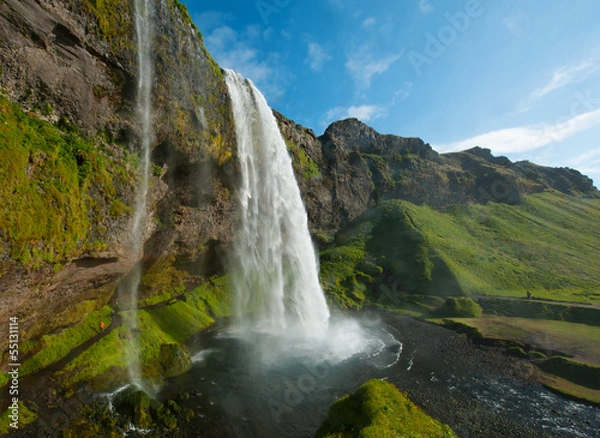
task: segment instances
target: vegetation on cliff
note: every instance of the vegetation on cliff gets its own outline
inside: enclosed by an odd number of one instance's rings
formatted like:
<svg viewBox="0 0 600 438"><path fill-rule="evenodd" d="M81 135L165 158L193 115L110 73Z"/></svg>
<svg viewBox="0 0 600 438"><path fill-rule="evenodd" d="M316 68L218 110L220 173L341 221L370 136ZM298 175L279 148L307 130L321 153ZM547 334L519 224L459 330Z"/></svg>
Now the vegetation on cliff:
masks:
<svg viewBox="0 0 600 438"><path fill-rule="evenodd" d="M0 179L4 182L0 187L0 236L2 247L11 258L30 268L39 267L43 262L60 265L87 251L105 250L110 225L130 212L125 194L134 190L137 167L135 159L124 150L106 147L101 137L86 139L66 122L56 126L39 119L34 113L25 113L16 105L0 96Z"/></svg>

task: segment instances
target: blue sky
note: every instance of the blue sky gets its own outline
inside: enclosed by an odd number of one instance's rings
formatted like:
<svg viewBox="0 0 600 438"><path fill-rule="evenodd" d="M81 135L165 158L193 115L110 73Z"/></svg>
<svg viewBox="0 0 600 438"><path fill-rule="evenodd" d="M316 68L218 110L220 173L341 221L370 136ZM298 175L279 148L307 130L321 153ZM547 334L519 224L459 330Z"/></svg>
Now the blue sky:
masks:
<svg viewBox="0 0 600 438"><path fill-rule="evenodd" d="M382 133L420 137L440 152L462 150L477 145L490 148L494 154L545 165L573 167L593 178L596 186L600 185L600 9L598 1L436 0L326 0L316 1L284 0L205 0L185 1L192 17L204 36L206 47L222 67L233 68L254 81L273 108L320 135L331 121L355 116Z"/></svg>

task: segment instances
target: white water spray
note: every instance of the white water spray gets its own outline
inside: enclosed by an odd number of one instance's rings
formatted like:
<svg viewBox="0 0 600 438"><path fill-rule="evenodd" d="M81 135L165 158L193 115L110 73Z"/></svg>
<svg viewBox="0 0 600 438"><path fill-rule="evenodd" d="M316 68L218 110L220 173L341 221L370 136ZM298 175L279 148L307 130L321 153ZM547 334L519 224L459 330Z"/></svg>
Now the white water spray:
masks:
<svg viewBox="0 0 600 438"><path fill-rule="evenodd" d="M300 338L322 338L326 334L330 314L319 282L317 262L307 223L307 216L293 171L292 162L274 116L265 99L252 83L233 71L226 71L225 76L232 104L242 176L239 198L241 206L241 215L238 234L235 239L233 253L233 279L236 298L237 328L243 331L263 332Z"/></svg>
<svg viewBox="0 0 600 438"><path fill-rule="evenodd" d="M151 15L151 0L135 0L135 22L138 50L138 79L136 101L136 111L141 131L141 160L140 165L141 173L140 184L137 191L131 238L132 254L137 262L125 284L129 309L126 315L126 322L129 328L129 338L132 351L128 351L127 358L129 375L131 382L140 388L146 390L145 385L141 377L139 350L139 345L137 337L137 313L138 291L141 278L141 265L139 261L143 254L144 230L148 216L147 208L148 204L150 155L153 138L153 133L151 116L152 112L151 95L152 91L153 69L151 54L152 28Z"/></svg>

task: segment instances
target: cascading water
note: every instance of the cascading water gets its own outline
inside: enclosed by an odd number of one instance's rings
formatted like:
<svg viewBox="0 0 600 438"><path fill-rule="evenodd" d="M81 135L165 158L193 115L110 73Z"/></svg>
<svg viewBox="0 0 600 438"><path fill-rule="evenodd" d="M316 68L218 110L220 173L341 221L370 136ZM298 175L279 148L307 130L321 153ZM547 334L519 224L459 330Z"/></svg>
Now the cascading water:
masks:
<svg viewBox="0 0 600 438"><path fill-rule="evenodd" d="M232 104L242 176L239 194L241 206L241 216L233 252L233 276L239 329L278 334L285 332L294 336L313 338L323 337L326 333L330 314L319 282L317 262L307 224L307 216L293 171L292 162L274 116L265 99L249 80L245 80L235 72L227 70L225 76Z"/></svg>
<svg viewBox="0 0 600 438"><path fill-rule="evenodd" d="M137 191L131 238L132 255L138 261L129 275L122 288L130 307L125 318L129 328L129 337L131 348L127 354L128 369L131 382L141 388L145 387L141 377L139 351L137 336L137 313L138 290L141 278L141 265L139 261L142 257L144 237L144 230L148 216L147 203L149 184L150 153L153 140L153 133L151 116L152 112L151 98L152 88L153 69L151 56L152 24L151 0L135 0L135 23L138 48L138 78L136 102L136 111L141 131L141 141L140 184Z"/></svg>

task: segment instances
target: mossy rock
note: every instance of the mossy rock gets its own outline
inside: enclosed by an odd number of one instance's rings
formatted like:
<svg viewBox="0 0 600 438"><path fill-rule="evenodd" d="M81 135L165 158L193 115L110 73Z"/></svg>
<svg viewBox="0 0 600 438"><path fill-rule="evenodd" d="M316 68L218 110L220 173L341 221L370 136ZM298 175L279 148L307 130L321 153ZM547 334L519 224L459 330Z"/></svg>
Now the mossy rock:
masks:
<svg viewBox="0 0 600 438"><path fill-rule="evenodd" d="M373 379L365 383L353 394L342 397L332 405L323 423L316 433L316 438L326 438L359 437L363 438L404 437L440 437L456 438L449 426L440 423L427 415L396 388L389 383L381 380Z"/></svg>
<svg viewBox="0 0 600 438"><path fill-rule="evenodd" d="M480 316L483 311L480 305L470 298L462 297L457 298L450 298L446 299L445 303L436 310L437 316L448 318L475 318Z"/></svg>
<svg viewBox="0 0 600 438"><path fill-rule="evenodd" d="M145 429L151 428L154 423L150 410L152 402L152 399L143 391L132 385L122 391L115 397L114 404L117 412L126 418L130 419L135 426Z"/></svg>
<svg viewBox="0 0 600 438"><path fill-rule="evenodd" d="M190 370L192 366L189 349L185 346L178 344L162 344L160 348L159 362L162 369L162 375L166 378L182 374Z"/></svg>

